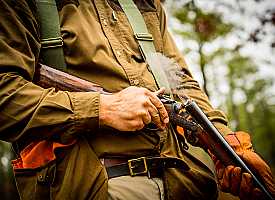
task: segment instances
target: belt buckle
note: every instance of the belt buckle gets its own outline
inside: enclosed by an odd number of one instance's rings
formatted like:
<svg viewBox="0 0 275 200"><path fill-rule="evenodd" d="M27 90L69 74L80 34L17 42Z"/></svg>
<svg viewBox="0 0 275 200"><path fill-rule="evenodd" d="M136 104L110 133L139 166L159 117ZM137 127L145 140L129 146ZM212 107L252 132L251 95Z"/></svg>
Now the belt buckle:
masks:
<svg viewBox="0 0 275 200"><path fill-rule="evenodd" d="M130 173L131 176L135 176L137 175L144 174L148 173L148 169L146 159L146 157L139 157L141 158L133 159L128 160L128 164ZM141 163L139 162L143 163L143 170L140 172L135 172L135 169L139 167L139 166L136 165L136 163Z"/></svg>

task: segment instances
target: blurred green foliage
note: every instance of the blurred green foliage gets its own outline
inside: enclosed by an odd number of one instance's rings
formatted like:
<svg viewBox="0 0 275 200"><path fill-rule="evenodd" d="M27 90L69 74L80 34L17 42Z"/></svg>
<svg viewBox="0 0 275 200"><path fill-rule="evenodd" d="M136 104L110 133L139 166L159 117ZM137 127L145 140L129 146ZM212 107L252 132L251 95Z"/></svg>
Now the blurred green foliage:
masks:
<svg viewBox="0 0 275 200"><path fill-rule="evenodd" d="M260 23L254 32L242 34L250 36L246 39L242 39L235 35L234 37L240 40L233 47L229 48L222 44L218 48L206 49L208 44L228 40L228 37L233 35L238 28L239 33L247 31L243 27L239 27L235 24L225 21L223 16L214 9L210 11L199 6L195 0L191 0L180 7L176 6L172 13L180 27L173 30L176 35L181 37L183 42L191 41L197 45L187 46L182 50L185 55L196 52L199 59L195 61L201 72L203 83L202 87L210 99L219 98L219 106L221 110L225 111L229 119L231 129L234 131L239 130L250 132L254 148L270 165L274 175L275 171L275 107L274 77L260 75L260 69L262 66L254 61L258 58L245 56L241 53L241 49L249 42L256 43L260 41L260 32L264 32L263 37L267 36L267 32L263 31L263 27L269 21L274 31L275 25L274 21L275 10L269 19L265 13L261 14L265 17L259 17L259 21L264 23ZM219 198L221 200L233 199L235 197L222 192ZM224 1L215 1L217 5L226 3ZM270 40L269 46L273 47L274 41ZM228 93L223 92L224 88L228 88ZM222 74L216 71L222 71L226 73ZM235 15L231 7L232 11L231 15ZM259 49L258 55L262 54ZM217 77L223 76L222 80ZM271 11L267 11L266 13L272 13ZM257 36L257 40L253 39ZM236 1L236 8L238 2Z"/></svg>
<svg viewBox="0 0 275 200"><path fill-rule="evenodd" d="M237 52L227 61L229 71L227 78L230 84L230 92L227 98L227 109L229 118L231 121L235 121L235 130L244 130L251 133L254 144L254 147L270 164L275 165L274 154L275 156L275 150L273 147L275 144L275 136L273 132L275 129L275 106L270 103L275 96L270 91L274 83L272 79L263 78L256 75L258 71L258 66L255 65L250 58L241 56ZM237 104L235 103L233 98L237 92L242 92L244 96L244 100Z"/></svg>
<svg viewBox="0 0 275 200"><path fill-rule="evenodd" d="M15 200L19 199L15 184L13 173L11 165L11 161L14 157L13 151L11 149L11 145L8 143L0 141L0 189L1 199L6 200Z"/></svg>
<svg viewBox="0 0 275 200"><path fill-rule="evenodd" d="M208 64L209 64L218 56L225 53L228 50L220 48L208 54L204 53L203 49L205 45L212 42L217 39L225 36L231 32L233 28L232 24L224 22L221 15L219 13L211 12L206 12L195 5L194 1L190 1L180 8L175 10L173 14L176 19L182 24L184 24L185 28L179 29L174 30L176 34L180 35L184 40L191 40L197 42L198 48L194 51L198 51L199 59L199 66L202 73L203 81L204 81L203 88L206 94L210 95L208 90L207 83L208 83L206 75L206 68ZM185 53L195 50L193 49L185 49Z"/></svg>
<svg viewBox="0 0 275 200"><path fill-rule="evenodd" d="M218 37L221 37L229 33L233 27L233 25L228 23L225 23L222 19L221 15L217 13L208 13L197 7L193 1L188 2L190 3L185 4L185 6L181 8L177 9L174 15L180 22L186 24L184 25L189 25L193 28L192 29L191 31L185 31L181 30L177 32L187 39L192 39L200 43L210 42Z"/></svg>
<svg viewBox="0 0 275 200"><path fill-rule="evenodd" d="M275 144L275 108L274 101L275 97L274 87L274 78L260 76L259 73L261 65L254 63L255 58L247 56L241 55L241 49L250 39L246 41L240 40L234 47L228 48L222 45L211 50L205 51L205 46L219 40L226 40L228 36L232 35L236 29L241 28L236 25L225 20L221 13L214 11L210 11L198 6L194 0L192 0L173 10L173 15L181 27L173 30L173 32L181 37L183 41L194 41L197 45L192 48L182 49L186 54L194 52L198 54L197 64L200 68L203 79L203 87L206 93L211 98L226 97L220 100L220 106L221 110L226 111L228 117L231 125L232 130L240 130L249 132L251 134L254 146L258 153L262 155L267 162L272 165L273 171L275 164L275 150L273 147ZM216 75L221 76L216 71L221 68L224 68L225 74L221 84L217 79ZM226 85L229 90L227 94L220 92L220 85ZM217 5L225 2L222 1L216 1ZM214 64L216 60L221 65ZM211 84L216 87L207 87ZM275 23L271 23L274 29ZM257 29L261 28L261 23ZM243 28L241 31L245 31ZM210 74L213 76L208 76Z"/></svg>

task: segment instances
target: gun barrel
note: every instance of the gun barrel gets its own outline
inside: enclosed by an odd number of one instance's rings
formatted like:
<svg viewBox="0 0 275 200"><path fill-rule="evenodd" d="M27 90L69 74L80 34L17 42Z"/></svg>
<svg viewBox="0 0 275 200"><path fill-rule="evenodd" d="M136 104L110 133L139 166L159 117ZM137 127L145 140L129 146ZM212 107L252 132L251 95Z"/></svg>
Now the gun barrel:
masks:
<svg viewBox="0 0 275 200"><path fill-rule="evenodd" d="M240 166L243 170L251 175L255 184L263 191L268 199L273 200L275 200L274 199L270 193L266 188L265 186L258 178L249 168L233 149L227 142L222 135L210 121L207 117L199 107L194 101L188 100L190 101L185 102L184 106L187 111L192 117L204 130L208 136L207 137L212 139L217 142L215 143L221 145L221 148L217 148L217 146L209 145L209 150L221 160L225 165L234 164L237 166Z"/></svg>

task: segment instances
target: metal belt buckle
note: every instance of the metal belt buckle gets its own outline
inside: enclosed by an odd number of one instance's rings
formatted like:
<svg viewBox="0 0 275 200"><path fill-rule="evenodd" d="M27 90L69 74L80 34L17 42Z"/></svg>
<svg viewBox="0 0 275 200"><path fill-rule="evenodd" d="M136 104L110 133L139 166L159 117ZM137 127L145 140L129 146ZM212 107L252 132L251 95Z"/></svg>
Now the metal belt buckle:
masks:
<svg viewBox="0 0 275 200"><path fill-rule="evenodd" d="M148 169L146 159L146 157L139 157L141 158L133 159L128 160L128 164L130 173L131 176L135 176L137 175L144 174L148 173ZM136 172L134 171L140 167L140 163L144 164L143 165L143 170L139 172Z"/></svg>

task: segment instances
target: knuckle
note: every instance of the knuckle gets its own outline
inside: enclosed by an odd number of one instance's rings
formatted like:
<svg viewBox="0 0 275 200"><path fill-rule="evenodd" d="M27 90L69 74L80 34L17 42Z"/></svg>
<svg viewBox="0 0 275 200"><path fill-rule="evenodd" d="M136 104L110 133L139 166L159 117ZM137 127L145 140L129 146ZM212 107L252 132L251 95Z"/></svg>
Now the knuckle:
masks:
<svg viewBox="0 0 275 200"><path fill-rule="evenodd" d="M162 111L160 111L160 116L163 120L164 119L168 117L168 115L166 112Z"/></svg>
<svg viewBox="0 0 275 200"><path fill-rule="evenodd" d="M139 130L143 128L144 126L144 124L142 120L136 120L134 121L133 121L132 125L134 129Z"/></svg>
<svg viewBox="0 0 275 200"><path fill-rule="evenodd" d="M137 130L141 130L144 126L144 125L143 121L139 121L141 122L137 123L136 128Z"/></svg>
<svg viewBox="0 0 275 200"><path fill-rule="evenodd" d="M156 105L157 108L163 112L164 112L165 108L163 104L161 102L157 102Z"/></svg>
<svg viewBox="0 0 275 200"><path fill-rule="evenodd" d="M160 109L160 113L161 115L166 117L167 115L168 117L168 114L166 110L164 109Z"/></svg>
<svg viewBox="0 0 275 200"><path fill-rule="evenodd" d="M148 107L150 105L150 101L149 98L145 98L143 102L142 101L142 105L145 107Z"/></svg>
<svg viewBox="0 0 275 200"><path fill-rule="evenodd" d="M145 124L149 124L151 122L151 118L147 116L144 120Z"/></svg>
<svg viewBox="0 0 275 200"><path fill-rule="evenodd" d="M160 117L159 114L156 114L152 115L152 119L153 117L155 121L160 121Z"/></svg>
<svg viewBox="0 0 275 200"><path fill-rule="evenodd" d="M152 118L154 122L156 125L161 124L161 122L159 116L153 116Z"/></svg>
<svg viewBox="0 0 275 200"><path fill-rule="evenodd" d="M143 110L139 112L138 115L142 117L142 116L146 116L147 115L145 110Z"/></svg>
<svg viewBox="0 0 275 200"><path fill-rule="evenodd" d="M148 89L144 88L142 88L142 91L144 95L148 96L150 92Z"/></svg>

